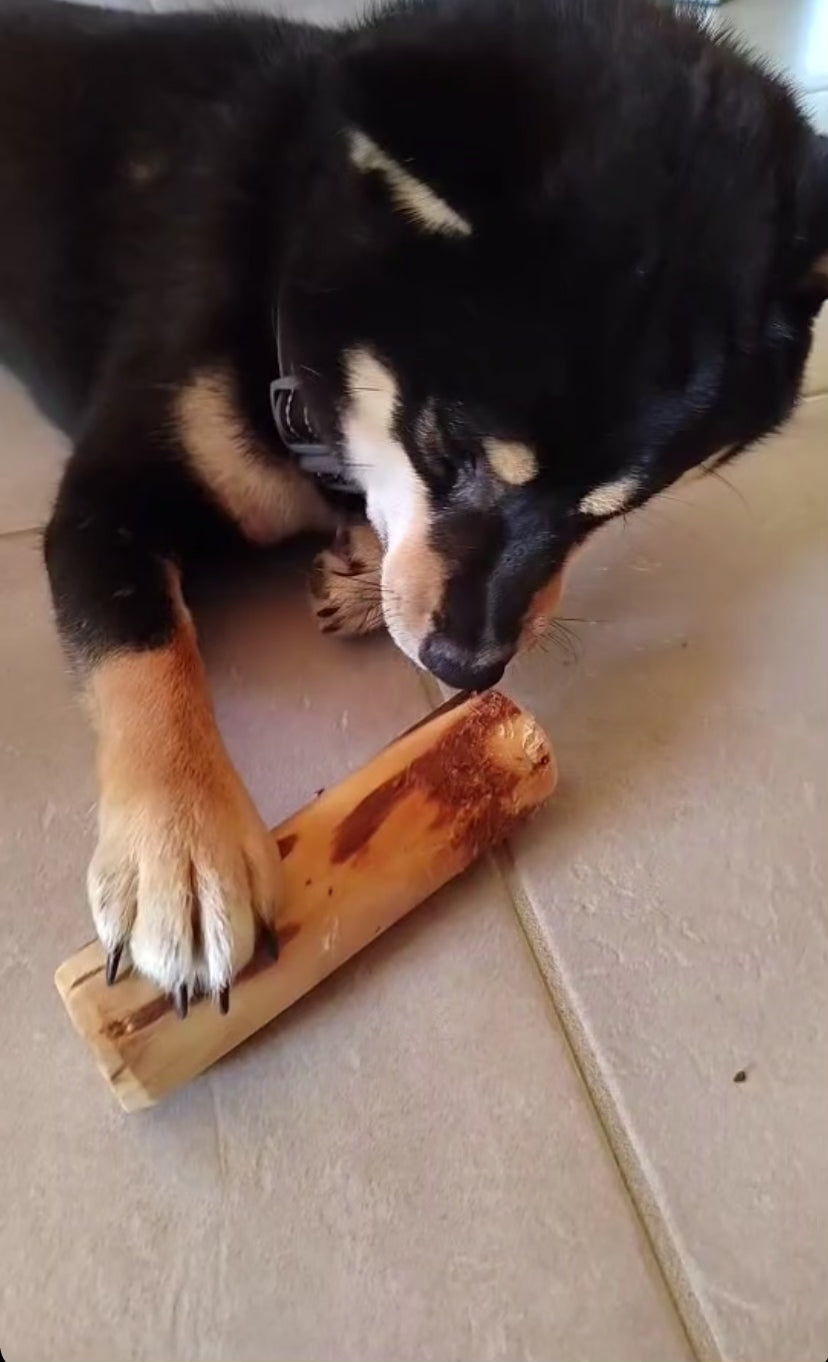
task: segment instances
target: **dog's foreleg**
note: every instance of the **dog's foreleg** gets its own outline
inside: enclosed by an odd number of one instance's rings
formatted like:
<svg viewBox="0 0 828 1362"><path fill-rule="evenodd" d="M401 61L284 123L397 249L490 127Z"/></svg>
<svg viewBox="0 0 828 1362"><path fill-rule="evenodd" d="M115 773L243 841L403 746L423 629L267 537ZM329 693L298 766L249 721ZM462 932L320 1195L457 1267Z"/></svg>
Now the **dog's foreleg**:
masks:
<svg viewBox="0 0 828 1362"><path fill-rule="evenodd" d="M231 978L252 954L259 921L270 925L280 890L280 869L273 844L228 757L216 725L194 626L182 595L175 542L181 482L149 445L107 450L100 435L79 449L67 467L44 544L57 621L67 649L82 674L97 733L100 796L98 844L89 869L88 888L94 920L114 976L122 950L128 945L135 966L173 994L182 1013L194 988L210 991L226 1006Z"/></svg>

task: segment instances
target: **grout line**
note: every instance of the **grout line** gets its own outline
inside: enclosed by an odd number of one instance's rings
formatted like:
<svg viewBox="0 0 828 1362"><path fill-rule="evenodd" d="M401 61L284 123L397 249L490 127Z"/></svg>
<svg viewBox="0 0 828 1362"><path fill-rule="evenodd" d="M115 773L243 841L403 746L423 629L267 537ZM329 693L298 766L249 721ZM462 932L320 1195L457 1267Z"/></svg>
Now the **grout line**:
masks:
<svg viewBox="0 0 828 1362"><path fill-rule="evenodd" d="M679 1323L698 1362L723 1362L724 1354L706 1314L692 1276L680 1252L656 1189L657 1179L629 1135L622 1114L622 1105L602 1070L586 1026L570 1000L570 992L541 931L518 872L510 841L486 856L491 869L501 883L542 984L550 1000L573 1063L586 1088L586 1095L605 1137L610 1157L615 1163ZM418 669L421 685L430 706L434 708L446 699L438 682L429 674Z"/></svg>
<svg viewBox="0 0 828 1362"><path fill-rule="evenodd" d="M42 536L45 530L45 525L37 525L25 528L18 528L4 531L0 531L0 541L21 539L35 535Z"/></svg>
<svg viewBox="0 0 828 1362"><path fill-rule="evenodd" d="M698 1362L724 1362L725 1354L706 1312L692 1272L680 1250L659 1192L657 1175L630 1134L621 1099L603 1069L588 1028L572 999L572 992L541 929L519 875L511 842L492 852L490 858L508 896L528 948L547 991L576 1068L581 1077L613 1158L684 1332Z"/></svg>
<svg viewBox="0 0 828 1362"><path fill-rule="evenodd" d="M440 684L432 674L425 671L412 662L411 665L416 672L430 709L435 709L445 702L448 697L442 690Z"/></svg>

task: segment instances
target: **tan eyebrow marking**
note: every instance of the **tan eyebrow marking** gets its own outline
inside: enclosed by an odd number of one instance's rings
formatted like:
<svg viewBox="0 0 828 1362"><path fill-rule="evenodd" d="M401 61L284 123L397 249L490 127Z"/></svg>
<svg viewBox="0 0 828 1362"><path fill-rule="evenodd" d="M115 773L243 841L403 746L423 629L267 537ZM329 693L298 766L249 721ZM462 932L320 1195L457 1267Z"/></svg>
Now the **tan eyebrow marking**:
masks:
<svg viewBox="0 0 828 1362"><path fill-rule="evenodd" d="M583 514L598 516L608 516L617 513L630 503L638 487L638 480L629 474L616 480L599 486L585 496L579 504L579 511Z"/></svg>
<svg viewBox="0 0 828 1362"><path fill-rule="evenodd" d="M503 481L512 486L524 485L534 479L538 472L538 462L535 454L525 443L505 441L489 437L484 440L484 446L489 463L496 475Z"/></svg>
<svg viewBox="0 0 828 1362"><path fill-rule="evenodd" d="M384 178L394 204L416 224L428 232L453 236L471 236L472 225L425 183L412 174L385 152L370 137L358 130L352 130L350 134L350 154L353 164L364 173L376 172Z"/></svg>

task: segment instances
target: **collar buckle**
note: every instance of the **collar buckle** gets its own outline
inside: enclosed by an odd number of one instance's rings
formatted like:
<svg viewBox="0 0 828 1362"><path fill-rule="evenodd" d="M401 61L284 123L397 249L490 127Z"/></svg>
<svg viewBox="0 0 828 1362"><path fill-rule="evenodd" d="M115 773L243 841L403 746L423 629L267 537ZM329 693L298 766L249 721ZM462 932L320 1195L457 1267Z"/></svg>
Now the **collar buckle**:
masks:
<svg viewBox="0 0 828 1362"><path fill-rule="evenodd" d="M299 380L292 374L274 379L269 386L271 410L279 438L302 472L313 478L329 491L362 496L362 489L344 468L340 457L331 446L313 439L313 432L308 422L299 390Z"/></svg>

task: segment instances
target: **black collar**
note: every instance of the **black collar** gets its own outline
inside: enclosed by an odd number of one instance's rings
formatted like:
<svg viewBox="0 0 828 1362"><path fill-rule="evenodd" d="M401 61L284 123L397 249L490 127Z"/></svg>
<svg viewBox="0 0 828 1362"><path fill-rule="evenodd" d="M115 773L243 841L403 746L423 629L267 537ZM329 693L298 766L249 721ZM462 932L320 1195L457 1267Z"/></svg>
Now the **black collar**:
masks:
<svg viewBox="0 0 828 1362"><path fill-rule="evenodd" d="M341 495L362 496L362 490L345 468L341 453L334 447L319 440L308 413L299 378L292 373L287 358L281 321L281 309L277 308L275 325L278 372L279 376L271 382L269 387L271 410L279 439L302 472L314 479L327 491Z"/></svg>

